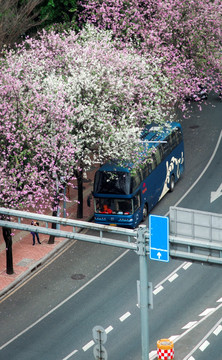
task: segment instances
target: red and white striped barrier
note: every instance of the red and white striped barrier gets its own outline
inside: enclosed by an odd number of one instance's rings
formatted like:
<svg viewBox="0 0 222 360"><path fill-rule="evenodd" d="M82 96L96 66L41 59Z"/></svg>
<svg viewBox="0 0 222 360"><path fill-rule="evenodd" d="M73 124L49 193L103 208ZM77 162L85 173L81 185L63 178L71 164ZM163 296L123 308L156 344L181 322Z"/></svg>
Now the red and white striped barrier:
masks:
<svg viewBox="0 0 222 360"><path fill-rule="evenodd" d="M174 359L174 345L172 341L168 339L162 339L157 341L157 350L158 360L165 360Z"/></svg>

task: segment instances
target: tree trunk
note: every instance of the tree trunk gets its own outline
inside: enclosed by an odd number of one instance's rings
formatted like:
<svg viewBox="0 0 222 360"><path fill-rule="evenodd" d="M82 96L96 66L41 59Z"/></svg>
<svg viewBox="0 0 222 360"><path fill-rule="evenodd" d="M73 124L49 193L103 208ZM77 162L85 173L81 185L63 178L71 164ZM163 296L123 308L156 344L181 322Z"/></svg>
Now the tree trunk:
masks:
<svg viewBox="0 0 222 360"><path fill-rule="evenodd" d="M14 273L13 266L12 248L12 242L11 229L9 228L4 228L3 226L2 230L3 234L4 241L5 239L6 249L6 273L10 275Z"/></svg>
<svg viewBox="0 0 222 360"><path fill-rule="evenodd" d="M83 218L83 169L79 171L78 170L77 177L78 195L78 200L77 213L77 217L78 219Z"/></svg>
<svg viewBox="0 0 222 360"><path fill-rule="evenodd" d="M59 202L58 193L56 193L55 198L53 205L53 209L55 209L52 214L52 216L58 216L58 212ZM55 236L54 235L50 235L48 242L48 244L54 244L55 238ZM51 229L56 229L56 223L52 223Z"/></svg>

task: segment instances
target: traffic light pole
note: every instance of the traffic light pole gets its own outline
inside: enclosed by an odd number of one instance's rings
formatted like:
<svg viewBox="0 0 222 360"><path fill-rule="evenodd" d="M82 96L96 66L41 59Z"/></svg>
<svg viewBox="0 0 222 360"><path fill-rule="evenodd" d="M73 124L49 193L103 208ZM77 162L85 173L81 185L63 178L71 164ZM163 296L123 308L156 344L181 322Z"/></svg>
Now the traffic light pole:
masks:
<svg viewBox="0 0 222 360"><path fill-rule="evenodd" d="M148 260L147 251L146 246L147 248L148 243L146 239L145 233L147 230L147 226L143 225L138 228L138 239L137 237L138 245L138 249L137 253L139 256L140 280L140 302L139 307L140 305L141 327L141 340L142 356L142 360L146 360L149 359L149 326L148 311L149 303L148 280Z"/></svg>

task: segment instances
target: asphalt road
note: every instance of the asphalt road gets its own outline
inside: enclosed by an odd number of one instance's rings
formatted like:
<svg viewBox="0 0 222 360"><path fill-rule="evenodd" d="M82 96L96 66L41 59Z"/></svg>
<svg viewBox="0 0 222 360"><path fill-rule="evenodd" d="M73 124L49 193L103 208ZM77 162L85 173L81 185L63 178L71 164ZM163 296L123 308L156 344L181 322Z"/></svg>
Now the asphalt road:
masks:
<svg viewBox="0 0 222 360"><path fill-rule="evenodd" d="M1 321L0 336L0 359L21 360L58 360L93 359L92 328L96 325L102 325L108 332L108 339L105 345L109 359L141 360L140 322L140 312L137 306L136 281L139 275L138 257L135 253L115 248L92 244L73 242L68 250L38 272L0 304ZM176 360L185 359L189 354L189 360L206 359L209 355L216 360L221 360L221 341L222 331L214 327L222 324L217 322L222 318L222 294L221 267L194 264L177 260L171 260L167 264L154 261L149 261L149 281L152 281L154 289L154 309L149 311L150 351L156 350L156 341L161 338L171 337L175 339ZM213 152L222 127L222 103L216 98L211 97L212 105L205 107L199 112L195 103L190 118L183 120L185 144L186 167L184 175L176 186L174 192L166 196L153 210L153 214L165 215L171 206L177 205L183 207L221 213L222 203L222 196L210 202L212 192L217 190L222 182L221 144L210 165L207 164ZM194 188L193 185L201 173L202 175ZM192 186L191 191L179 202ZM206 340L209 344L202 345Z"/></svg>

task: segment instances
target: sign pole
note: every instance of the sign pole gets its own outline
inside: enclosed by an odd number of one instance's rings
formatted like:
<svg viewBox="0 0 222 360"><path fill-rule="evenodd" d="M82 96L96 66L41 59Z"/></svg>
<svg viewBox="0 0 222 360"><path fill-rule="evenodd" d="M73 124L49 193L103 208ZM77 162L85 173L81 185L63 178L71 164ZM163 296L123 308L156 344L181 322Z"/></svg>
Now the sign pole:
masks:
<svg viewBox="0 0 222 360"><path fill-rule="evenodd" d="M149 337L148 314L148 306L149 302L148 291L148 257L146 254L146 238L145 240L146 225L141 225L138 229L138 253L139 257L140 279L140 301L141 327L141 334L142 356L142 360L146 360L149 359Z"/></svg>

